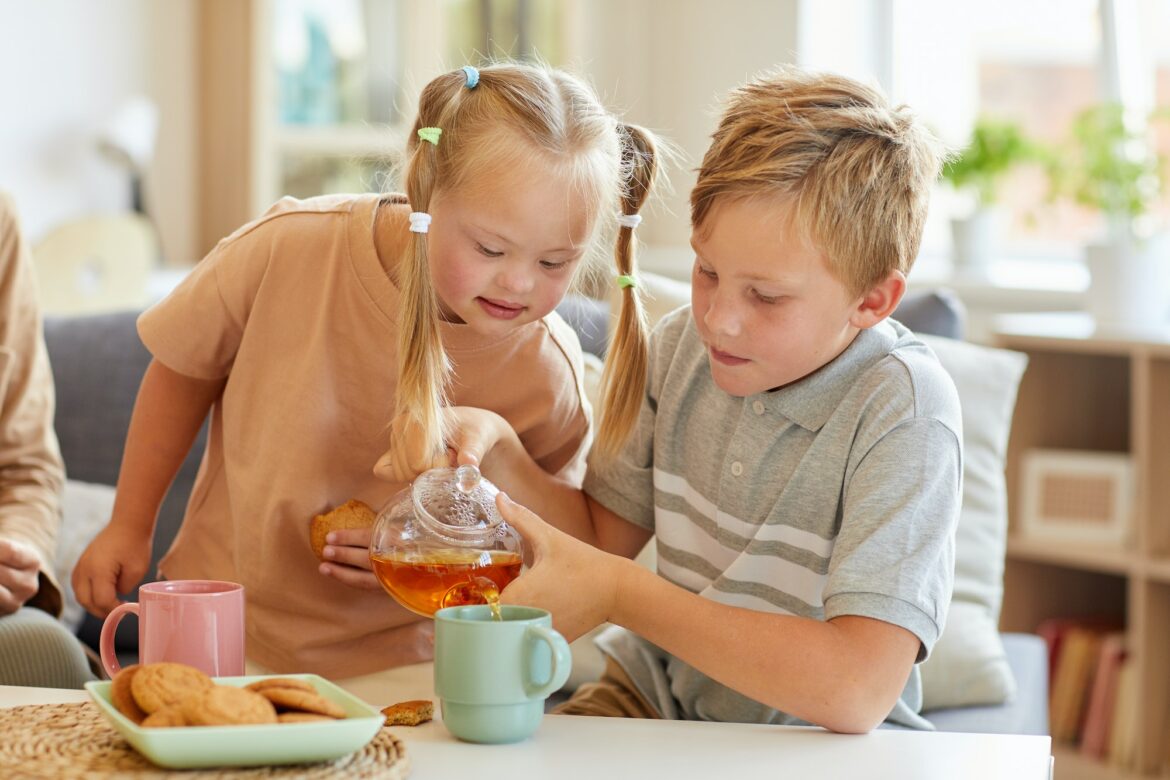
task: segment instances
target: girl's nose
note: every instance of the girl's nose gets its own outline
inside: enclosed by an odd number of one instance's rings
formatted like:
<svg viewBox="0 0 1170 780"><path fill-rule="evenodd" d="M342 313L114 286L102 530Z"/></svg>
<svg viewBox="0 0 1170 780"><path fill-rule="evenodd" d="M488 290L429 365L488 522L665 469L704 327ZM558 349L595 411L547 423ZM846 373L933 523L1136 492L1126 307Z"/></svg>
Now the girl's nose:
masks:
<svg viewBox="0 0 1170 780"><path fill-rule="evenodd" d="M511 267L501 269L496 278L496 283L502 289L511 293L520 294L529 292L533 286L532 276L526 269Z"/></svg>

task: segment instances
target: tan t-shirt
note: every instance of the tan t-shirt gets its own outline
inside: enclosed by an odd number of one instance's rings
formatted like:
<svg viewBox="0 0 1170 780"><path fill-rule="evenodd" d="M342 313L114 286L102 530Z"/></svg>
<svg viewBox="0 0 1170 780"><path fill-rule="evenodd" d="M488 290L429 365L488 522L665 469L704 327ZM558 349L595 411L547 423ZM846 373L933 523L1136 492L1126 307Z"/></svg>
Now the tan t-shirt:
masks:
<svg viewBox="0 0 1170 780"><path fill-rule="evenodd" d="M141 315L139 334L157 360L181 374L204 379L228 377L221 400L214 406L208 444L181 529L159 568L168 579L210 578L236 581L245 585L248 657L273 670L349 677L431 658L430 629L383 592L355 590L319 573L308 536L310 517L356 497L378 510L400 488L373 477L372 466L386 449L396 383L396 336L399 295L378 257L373 232L377 195L280 200L267 214L220 242L169 297ZM580 485L592 417L582 389L583 360L577 337L555 313L501 337L485 338L464 325L443 325L442 340L455 369L452 402L495 410L510 422L537 463ZM389 209L408 210L400 197L384 200Z"/></svg>
<svg viewBox="0 0 1170 780"><path fill-rule="evenodd" d="M39 591L26 603L57 616L62 610L62 597L52 569L61 519L61 493L64 481L64 469L54 428L55 391L44 340L33 272L31 250L20 227L15 206L7 196L0 193L0 538L28 543L40 560Z"/></svg>

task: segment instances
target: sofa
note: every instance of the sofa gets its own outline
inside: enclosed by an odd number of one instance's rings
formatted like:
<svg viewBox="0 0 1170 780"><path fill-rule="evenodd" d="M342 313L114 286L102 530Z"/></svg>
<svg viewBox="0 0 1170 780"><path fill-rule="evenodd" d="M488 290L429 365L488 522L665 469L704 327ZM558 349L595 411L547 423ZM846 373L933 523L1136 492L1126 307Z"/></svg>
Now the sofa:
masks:
<svg viewBox="0 0 1170 780"><path fill-rule="evenodd" d="M137 311L45 319L45 336L57 390L56 428L67 470L64 525L58 567L64 581L85 544L108 518L127 429L138 387L150 357L138 338L135 326ZM999 675L1013 678L1007 701L979 706L944 706L931 709L926 716L941 730L1033 734L1047 734L1047 654L1044 642L1034 635L1003 635ZM206 425L175 479L158 519L149 580L157 578L156 564L176 534L195 476L206 435ZM939 292L908 297L898 314L913 330L954 338L962 334L962 310L955 297ZM561 314L577 331L595 375L606 345L610 303L572 295L560 307ZM101 621L80 612L74 600L65 617L87 645L97 648ZM114 645L124 660L136 658L137 624L132 620L121 623ZM574 665L580 671L592 670L587 642L574 643ZM663 281L670 294L657 293L658 308L672 307L686 290ZM998 554L1002 580L1002 549Z"/></svg>

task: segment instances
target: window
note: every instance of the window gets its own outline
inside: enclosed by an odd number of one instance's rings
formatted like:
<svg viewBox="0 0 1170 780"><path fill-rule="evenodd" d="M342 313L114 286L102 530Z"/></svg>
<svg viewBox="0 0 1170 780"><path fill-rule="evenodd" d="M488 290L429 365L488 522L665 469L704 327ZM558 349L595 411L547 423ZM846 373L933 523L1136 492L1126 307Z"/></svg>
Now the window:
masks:
<svg viewBox="0 0 1170 780"><path fill-rule="evenodd" d="M802 3L801 62L880 81L895 101L909 103L948 145L958 148L966 144L977 117L986 116L1015 122L1030 137L1051 149L1068 139L1071 122L1078 112L1097 103L1122 101L1133 117L1145 117L1154 106L1170 107L1170 4L1162 0L989 0L965 3L924 0L870 0L848 15L840 0ZM1104 223L1099 214L1049 198L1048 178L1039 166L1024 167L1013 173L1001 192L1000 258L1007 260L1080 260L1083 245L1099 237ZM948 257L951 247L949 220L969 210L971 205L942 185L934 197L922 255ZM1158 126L1157 143L1162 154L1170 151L1170 121ZM853 19L852 25L841 29L841 19ZM1170 216L1170 208L1163 202L1161 216Z"/></svg>
<svg viewBox="0 0 1170 780"><path fill-rule="evenodd" d="M567 61L573 48L568 33L575 3L552 0L257 0L258 98L254 117L255 181L251 205L257 214L282 195L305 197L326 193L383 190L392 185L387 179L404 140L405 127L413 118L417 90L437 73L467 63L481 63L492 58L541 59L555 65Z"/></svg>

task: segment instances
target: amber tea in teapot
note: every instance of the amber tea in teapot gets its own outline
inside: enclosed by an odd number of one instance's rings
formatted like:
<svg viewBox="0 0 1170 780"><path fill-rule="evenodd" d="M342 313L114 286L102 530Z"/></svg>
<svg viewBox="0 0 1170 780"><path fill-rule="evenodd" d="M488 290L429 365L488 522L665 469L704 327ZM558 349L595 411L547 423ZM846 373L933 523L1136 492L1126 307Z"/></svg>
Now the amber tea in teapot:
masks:
<svg viewBox="0 0 1170 780"><path fill-rule="evenodd" d="M418 559L408 555L371 556L374 572L384 589L404 606L417 613L429 616L442 607L498 602L498 593L521 572L522 560L518 553L504 552L481 552L458 550L443 550Z"/></svg>
<svg viewBox="0 0 1170 780"><path fill-rule="evenodd" d="M494 502L498 490L472 466L435 469L420 475L411 486L392 499L378 516L369 550L373 570L383 588L403 606L426 617L443 607L488 603L496 614L501 590L520 574L523 559L521 538L499 515Z"/></svg>

